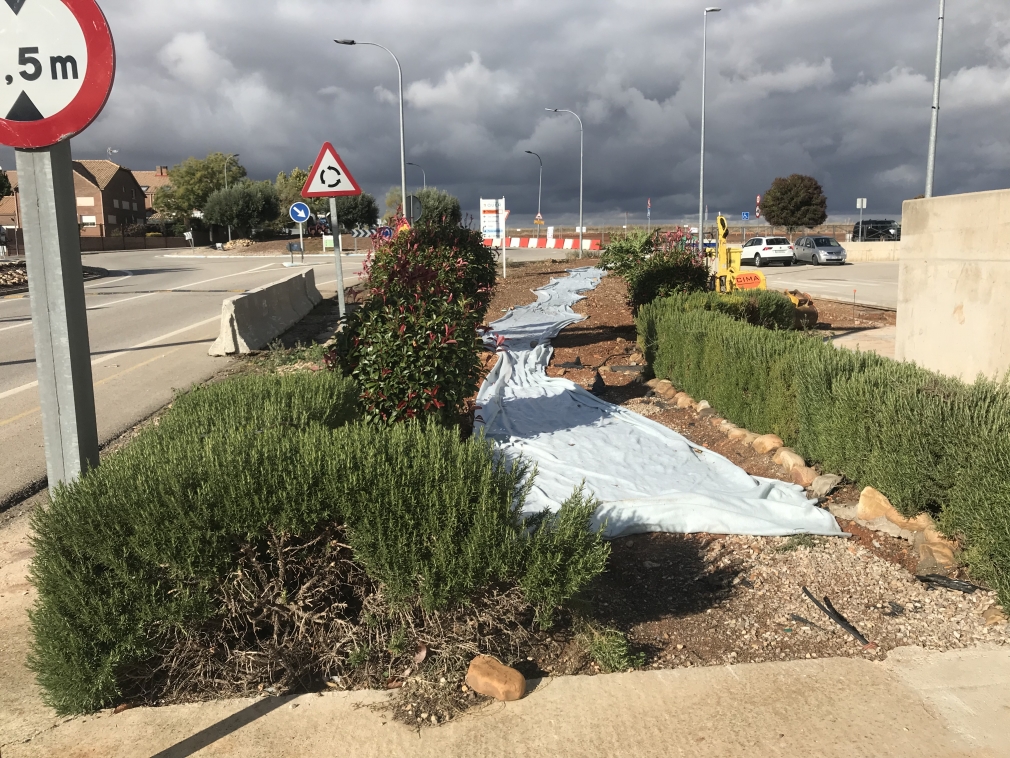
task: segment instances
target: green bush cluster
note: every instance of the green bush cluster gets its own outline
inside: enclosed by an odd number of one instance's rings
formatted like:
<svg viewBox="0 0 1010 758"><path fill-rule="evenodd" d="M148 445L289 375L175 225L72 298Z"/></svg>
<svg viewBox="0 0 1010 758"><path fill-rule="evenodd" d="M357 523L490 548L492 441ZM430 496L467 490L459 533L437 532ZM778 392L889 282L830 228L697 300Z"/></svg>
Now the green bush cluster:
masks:
<svg viewBox="0 0 1010 758"><path fill-rule="evenodd" d="M603 569L608 547L588 528L595 504L576 493L557 515L522 519L525 468L497 461L490 444L478 439L461 440L458 430L416 423L386 426L357 424L357 393L352 381L333 371L314 374L250 377L219 383L181 396L161 420L76 483L54 489L51 505L34 513L36 558L31 573L40 597L32 616L34 643L30 662L44 689L47 702L61 713L85 712L112 705L120 699L131 673L159 654L171 629L193 630L222 612L219 588L236 569L243 545L264 545L274 532L310 540L334 525L345 526L355 558L394 602L438 610L466 602L500 582L520 587L545 625L557 607Z"/></svg>
<svg viewBox="0 0 1010 758"><path fill-rule="evenodd" d="M795 306L787 296L779 292L759 290L722 294L709 291L670 295L665 301L669 306L685 312L703 310L721 313L737 320L766 328L787 330L795 328Z"/></svg>
<svg viewBox="0 0 1010 758"><path fill-rule="evenodd" d="M639 230L625 237L613 240L601 256L601 266L622 277L628 284L628 302L634 311L655 299L679 293L685 294L707 289L709 276L706 259L688 248L688 237L680 230L665 232L658 230L648 233Z"/></svg>
<svg viewBox="0 0 1010 758"><path fill-rule="evenodd" d="M666 378L695 397L704 397L727 418L758 433L774 433L807 458L860 483L878 488L907 517L928 510L947 534L964 538L965 558L974 575L996 587L1005 603L1010 602L1010 385L981 379L970 384L872 354L841 350L809 335L757 328L720 313L684 310L676 301L664 300L643 307L637 317L639 336L656 376Z"/></svg>
<svg viewBox="0 0 1010 758"><path fill-rule="evenodd" d="M480 376L482 345L475 330L483 321L493 293L496 275L492 252L484 245L479 232L440 220L424 221L397 234L389 243L380 246L366 264L370 299L350 318L342 339L327 363L341 367L358 381L366 416L389 422L431 417L450 422L458 418L466 399L476 392Z"/></svg>

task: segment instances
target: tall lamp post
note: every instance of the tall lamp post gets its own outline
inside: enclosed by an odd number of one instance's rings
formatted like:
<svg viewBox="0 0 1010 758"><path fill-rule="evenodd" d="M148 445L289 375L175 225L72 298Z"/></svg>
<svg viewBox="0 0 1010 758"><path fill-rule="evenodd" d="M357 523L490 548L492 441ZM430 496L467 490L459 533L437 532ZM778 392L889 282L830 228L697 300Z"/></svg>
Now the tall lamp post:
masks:
<svg viewBox="0 0 1010 758"><path fill-rule="evenodd" d="M426 174L424 169L418 164L410 162L407 162L406 165L410 165L419 168L422 172L423 186L426 190Z"/></svg>
<svg viewBox="0 0 1010 758"><path fill-rule="evenodd" d="M396 56L387 48L377 43L367 42L360 42L349 39L334 40L337 44L350 46L359 45L375 46L384 50L391 55L395 62L398 70L399 102L400 137L401 167L401 199L402 211L406 213L406 172L404 126L403 85L402 69Z"/></svg>
<svg viewBox="0 0 1010 758"><path fill-rule="evenodd" d="M721 8L715 7L707 7L704 12L702 68L702 93L701 126L700 180L699 199L699 253L704 253L704 226L705 216L704 212L705 168L705 130L706 96L707 40L707 18L709 13L721 12Z"/></svg>
<svg viewBox="0 0 1010 758"><path fill-rule="evenodd" d="M939 11L937 49L935 67L933 100L927 169L925 197L930 199L933 195L933 191L935 167L935 159L937 140L940 99L942 56L944 21L945 0L939 0Z"/></svg>
<svg viewBox="0 0 1010 758"><path fill-rule="evenodd" d="M228 190L228 165L230 161L239 157L239 154L230 154L225 156L224 167L224 177L225 189ZM228 241L232 243L232 228L230 224L227 226L228 232Z"/></svg>
<svg viewBox="0 0 1010 758"><path fill-rule="evenodd" d="M526 150L525 152L538 158L540 165L540 175L538 197L538 207L537 222L542 221L541 211L542 189L542 185L543 165L541 156L533 151ZM536 223L537 231L537 239L539 239L540 223Z"/></svg>
<svg viewBox="0 0 1010 758"><path fill-rule="evenodd" d="M568 113L574 116L578 119L580 126L580 202L579 225L579 257L581 260L583 253L583 190L584 168L584 131L583 124L580 117L571 110L546 108L547 111L557 113Z"/></svg>

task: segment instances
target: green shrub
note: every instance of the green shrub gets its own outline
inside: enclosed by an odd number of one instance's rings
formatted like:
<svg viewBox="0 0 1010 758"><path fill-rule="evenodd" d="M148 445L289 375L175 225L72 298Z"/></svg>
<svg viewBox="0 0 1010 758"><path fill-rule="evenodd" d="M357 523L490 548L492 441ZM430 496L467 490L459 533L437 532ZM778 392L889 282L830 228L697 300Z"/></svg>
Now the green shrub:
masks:
<svg viewBox="0 0 1010 758"><path fill-rule="evenodd" d="M76 483L54 489L51 506L34 512L36 558L31 571L40 599L31 616L35 639L30 660L49 703L61 713L85 712L115 704L180 636L195 635L224 613L222 591L250 551L272 561L271 575L284 576L277 554L268 549L276 535L287 535L305 545L336 527L344 528L355 559L396 603L437 610L465 603L502 583L519 586L543 623L548 623L555 609L603 569L609 549L588 526L596 504L577 495L555 516L521 519L526 468L496 461L491 446L480 439L461 440L457 430L413 424L382 426L344 423L356 416L354 383L334 373L230 380L181 396L161 421Z"/></svg>
<svg viewBox="0 0 1010 758"><path fill-rule="evenodd" d="M481 346L476 330L486 315L495 284L495 267L491 250L485 247L479 233L457 225L424 220L380 247L366 264L371 298L351 317L341 339L327 361L330 366L339 366L358 381L365 412L369 418L390 422L431 417L448 423L458 418L467 399L478 390Z"/></svg>
<svg viewBox="0 0 1010 758"><path fill-rule="evenodd" d="M806 458L861 484L877 487L905 516L930 511L948 535L962 537L966 548L964 557L975 574L998 589L1004 602L1010 602L1010 474L1010 386L980 379L971 385L917 367L871 354L838 349L809 335L756 328L719 312L685 311L684 303L673 298L643 306L637 318L640 340L656 376L666 378L695 397L704 397L725 417L758 433L775 433Z"/></svg>
<svg viewBox="0 0 1010 758"><path fill-rule="evenodd" d="M779 292L760 290L753 291L741 291L731 294L723 294L707 291L672 295L667 299L670 306L686 312L698 310L715 311L754 325L772 329L793 329L795 325L795 306L787 296Z"/></svg>
<svg viewBox="0 0 1010 758"><path fill-rule="evenodd" d="M636 313L638 308L660 297L665 297L679 293L685 294L704 290L708 285L709 274L706 258L687 248L688 239L681 229L669 233L657 230L651 233L636 231L626 237L613 240L601 256L601 266L621 276L628 284L628 303Z"/></svg>

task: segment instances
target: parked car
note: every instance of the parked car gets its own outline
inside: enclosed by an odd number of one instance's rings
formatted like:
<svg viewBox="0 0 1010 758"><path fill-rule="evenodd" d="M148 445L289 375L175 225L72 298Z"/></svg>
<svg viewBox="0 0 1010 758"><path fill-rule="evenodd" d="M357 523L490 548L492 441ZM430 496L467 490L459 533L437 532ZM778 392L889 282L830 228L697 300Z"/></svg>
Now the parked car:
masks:
<svg viewBox="0 0 1010 758"><path fill-rule="evenodd" d="M901 225L892 220L863 220L861 229L859 221L853 226L852 241L856 242L861 241L901 241Z"/></svg>
<svg viewBox="0 0 1010 758"><path fill-rule="evenodd" d="M831 263L844 264L846 260L846 251L834 238L823 236L807 236L799 239L794 243L796 259L818 265Z"/></svg>
<svg viewBox="0 0 1010 758"><path fill-rule="evenodd" d="M741 263L751 263L760 268L770 262L780 262L787 266L792 264L795 260L794 255L794 247L786 237L756 237L747 241L742 248Z"/></svg>

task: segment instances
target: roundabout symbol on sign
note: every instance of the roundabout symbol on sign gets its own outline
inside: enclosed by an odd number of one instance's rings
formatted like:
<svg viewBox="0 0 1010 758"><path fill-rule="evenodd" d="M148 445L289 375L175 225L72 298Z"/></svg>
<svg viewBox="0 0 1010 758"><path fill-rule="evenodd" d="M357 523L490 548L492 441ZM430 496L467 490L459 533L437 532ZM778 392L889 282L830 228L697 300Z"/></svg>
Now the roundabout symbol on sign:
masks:
<svg viewBox="0 0 1010 758"><path fill-rule="evenodd" d="M95 0L6 0L0 7L0 26L4 42L0 53L0 143L19 148L39 148L54 145L82 131L95 120L105 106L113 84L116 64L114 42L105 17Z"/></svg>

